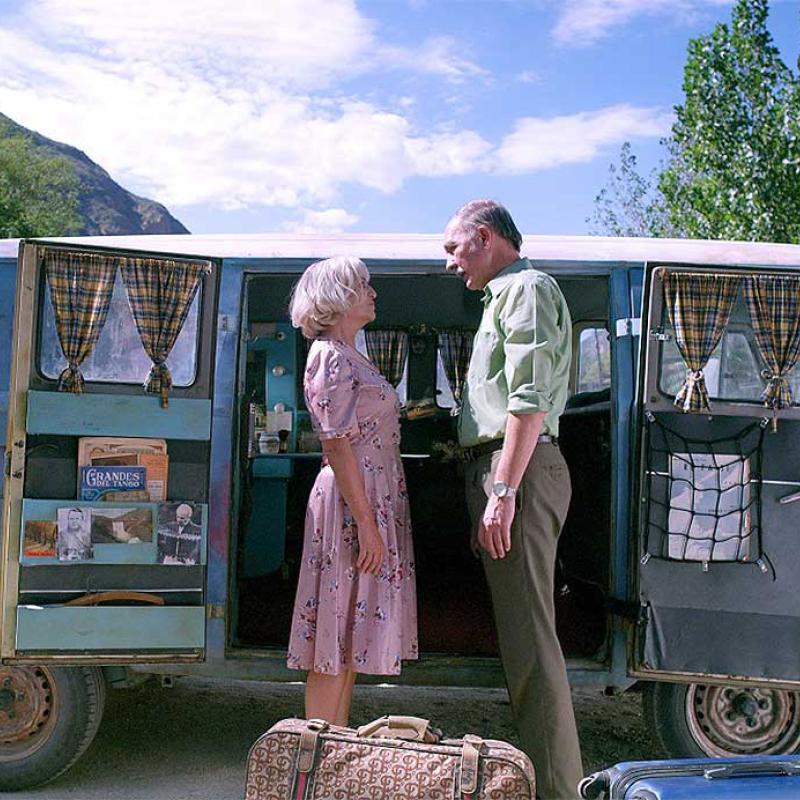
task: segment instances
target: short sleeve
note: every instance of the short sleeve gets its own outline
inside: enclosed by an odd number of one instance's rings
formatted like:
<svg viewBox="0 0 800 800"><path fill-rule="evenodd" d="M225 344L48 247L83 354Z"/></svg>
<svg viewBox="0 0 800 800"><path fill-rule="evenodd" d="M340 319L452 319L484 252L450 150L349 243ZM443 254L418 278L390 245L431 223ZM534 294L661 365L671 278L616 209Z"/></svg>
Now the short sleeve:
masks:
<svg viewBox="0 0 800 800"><path fill-rule="evenodd" d="M312 349L307 363L304 384L306 403L310 416L313 429L321 439L350 437L358 434L358 423L356 410L359 382L348 359L334 347L322 342L320 347Z"/></svg>

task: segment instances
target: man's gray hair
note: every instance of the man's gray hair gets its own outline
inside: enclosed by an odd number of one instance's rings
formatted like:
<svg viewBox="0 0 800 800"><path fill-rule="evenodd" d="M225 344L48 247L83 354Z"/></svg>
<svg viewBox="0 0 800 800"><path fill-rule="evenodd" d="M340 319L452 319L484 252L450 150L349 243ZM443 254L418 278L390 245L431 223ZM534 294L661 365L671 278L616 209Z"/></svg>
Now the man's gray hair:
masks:
<svg viewBox="0 0 800 800"><path fill-rule="evenodd" d="M522 245L522 237L513 220L509 211L501 204L495 201L487 199L477 199L469 202L459 208L455 215L464 228L474 228L480 225L485 225L513 245L518 252Z"/></svg>

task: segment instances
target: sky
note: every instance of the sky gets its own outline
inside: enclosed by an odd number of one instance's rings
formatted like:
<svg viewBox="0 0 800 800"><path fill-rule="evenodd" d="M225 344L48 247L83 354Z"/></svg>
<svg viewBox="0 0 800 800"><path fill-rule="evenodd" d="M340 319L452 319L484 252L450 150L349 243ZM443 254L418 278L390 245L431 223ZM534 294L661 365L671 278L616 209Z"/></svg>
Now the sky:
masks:
<svg viewBox="0 0 800 800"><path fill-rule="evenodd" d="M507 204L522 231L546 234L588 233L594 202L624 141L630 141L645 173L664 156L660 139L670 131L674 106L682 101L681 82L688 41L730 18L730 0L208 0L0 0L0 111L26 127L80 148L128 190L163 203L194 233L310 232L439 232L457 207L474 197L491 197ZM786 62L795 68L800 48L800 0L772 0L769 28Z"/></svg>

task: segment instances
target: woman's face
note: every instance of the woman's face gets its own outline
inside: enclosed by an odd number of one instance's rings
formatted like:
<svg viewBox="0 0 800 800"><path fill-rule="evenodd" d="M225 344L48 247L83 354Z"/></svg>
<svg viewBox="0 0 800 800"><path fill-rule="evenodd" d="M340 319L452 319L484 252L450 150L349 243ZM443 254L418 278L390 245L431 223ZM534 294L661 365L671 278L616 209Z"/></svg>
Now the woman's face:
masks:
<svg viewBox="0 0 800 800"><path fill-rule="evenodd" d="M373 321L376 316L375 302L376 292L369 282L369 277L361 279L358 291L358 297L345 316L352 322L357 323L359 328Z"/></svg>

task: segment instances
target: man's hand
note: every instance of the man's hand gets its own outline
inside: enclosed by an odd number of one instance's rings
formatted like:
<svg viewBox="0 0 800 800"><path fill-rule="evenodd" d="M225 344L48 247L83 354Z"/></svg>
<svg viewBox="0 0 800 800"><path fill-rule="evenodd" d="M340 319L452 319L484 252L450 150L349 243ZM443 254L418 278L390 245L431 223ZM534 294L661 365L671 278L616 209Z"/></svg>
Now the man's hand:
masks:
<svg viewBox="0 0 800 800"><path fill-rule="evenodd" d="M488 501L478 530L478 540L481 547L486 550L492 559L504 558L511 549L511 528L515 512L515 503L512 497L501 498L491 495Z"/></svg>

